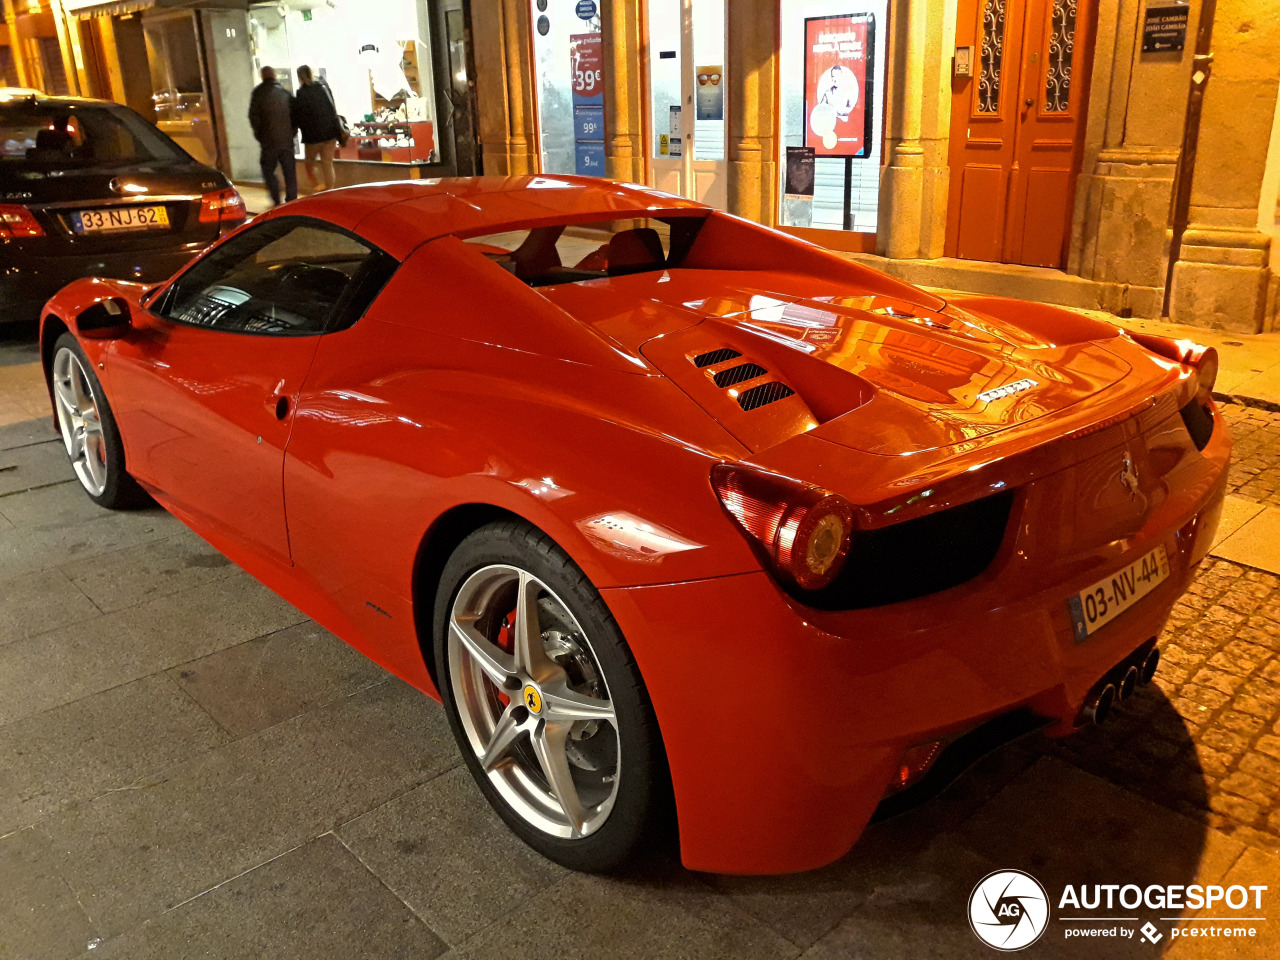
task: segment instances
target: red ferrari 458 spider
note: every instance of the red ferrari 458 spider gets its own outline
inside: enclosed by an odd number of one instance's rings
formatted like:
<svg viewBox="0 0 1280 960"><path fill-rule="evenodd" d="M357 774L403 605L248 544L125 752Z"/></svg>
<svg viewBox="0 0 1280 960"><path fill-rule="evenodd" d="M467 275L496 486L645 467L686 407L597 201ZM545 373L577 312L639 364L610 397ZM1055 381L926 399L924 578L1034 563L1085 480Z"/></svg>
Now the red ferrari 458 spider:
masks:
<svg viewBox="0 0 1280 960"><path fill-rule="evenodd" d="M1143 336L1057 308L994 298L942 299L806 243L703 206L640 187L565 176L386 183L331 191L257 217L157 287L88 278L64 289L44 309L41 345L57 422L76 475L95 502L117 508L149 494L246 570L370 657L443 703L464 759L484 795L517 834L548 857L579 869L609 869L637 852L673 807L684 864L699 870L756 873L812 869L846 853L874 814L946 778L975 747L1039 724L1060 735L1103 716L1155 670L1157 634L1211 543L1223 498L1231 442L1211 398L1217 355L1188 342Z"/></svg>

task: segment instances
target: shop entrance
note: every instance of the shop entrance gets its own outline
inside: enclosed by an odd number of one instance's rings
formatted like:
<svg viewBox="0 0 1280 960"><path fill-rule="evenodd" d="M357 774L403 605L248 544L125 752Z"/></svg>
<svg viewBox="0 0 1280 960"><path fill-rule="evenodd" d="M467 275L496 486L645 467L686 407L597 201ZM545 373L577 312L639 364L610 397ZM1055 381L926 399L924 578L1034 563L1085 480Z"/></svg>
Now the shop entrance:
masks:
<svg viewBox="0 0 1280 960"><path fill-rule="evenodd" d="M722 208L727 205L725 43L725 0L649 0L647 5L648 95L650 110L649 186Z"/></svg>
<svg viewBox="0 0 1280 960"><path fill-rule="evenodd" d="M1095 12L1093 0L959 0L949 156L950 182L946 255L960 258L1053 267L1064 266L1075 184L1081 161Z"/></svg>

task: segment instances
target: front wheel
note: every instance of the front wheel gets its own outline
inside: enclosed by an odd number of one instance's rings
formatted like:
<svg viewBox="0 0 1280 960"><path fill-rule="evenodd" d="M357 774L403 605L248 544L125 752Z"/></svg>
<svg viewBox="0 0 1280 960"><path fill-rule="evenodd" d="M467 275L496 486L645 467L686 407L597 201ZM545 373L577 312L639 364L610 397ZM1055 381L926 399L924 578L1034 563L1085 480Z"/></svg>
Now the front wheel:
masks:
<svg viewBox="0 0 1280 960"><path fill-rule="evenodd" d="M520 521L502 521L482 527L463 541L445 566L436 604L436 664L442 697L466 764L492 806L521 839L548 858L574 869L597 872L612 869L633 858L661 823L669 791L658 729L641 678L618 626L591 582L547 536Z"/></svg>
<svg viewBox="0 0 1280 960"><path fill-rule="evenodd" d="M82 349L72 334L67 331L56 340L51 371L51 384L60 432L75 475L90 498L103 507L118 509L139 505L147 499L140 486L126 471L124 450L116 423L102 387Z"/></svg>

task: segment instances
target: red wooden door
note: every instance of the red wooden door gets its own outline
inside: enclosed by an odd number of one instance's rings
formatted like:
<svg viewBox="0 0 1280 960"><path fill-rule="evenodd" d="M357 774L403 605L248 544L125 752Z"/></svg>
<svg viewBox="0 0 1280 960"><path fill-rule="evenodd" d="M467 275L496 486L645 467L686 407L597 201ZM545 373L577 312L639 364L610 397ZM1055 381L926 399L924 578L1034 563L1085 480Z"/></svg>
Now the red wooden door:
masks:
<svg viewBox="0 0 1280 960"><path fill-rule="evenodd" d="M960 0L956 45L974 47L972 77L954 77L949 157L951 170L946 254L962 258L1058 267L1064 264L1074 190L1082 149L1092 42L1093 0Z"/></svg>

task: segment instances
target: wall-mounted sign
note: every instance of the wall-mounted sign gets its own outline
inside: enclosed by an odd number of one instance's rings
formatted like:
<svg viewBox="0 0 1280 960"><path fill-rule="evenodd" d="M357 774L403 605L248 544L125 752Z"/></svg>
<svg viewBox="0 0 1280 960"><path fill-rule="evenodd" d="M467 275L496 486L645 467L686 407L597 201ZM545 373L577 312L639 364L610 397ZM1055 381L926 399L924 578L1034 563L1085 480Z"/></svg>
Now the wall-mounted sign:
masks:
<svg viewBox="0 0 1280 960"><path fill-rule="evenodd" d="M869 13L806 18L804 34L805 146L812 147L818 157L865 157L869 155L873 126L871 84L874 73L874 16Z"/></svg>
<svg viewBox="0 0 1280 960"><path fill-rule="evenodd" d="M787 146L786 151L785 195L789 198L814 197L815 166L815 150L811 147L799 147Z"/></svg>
<svg viewBox="0 0 1280 960"><path fill-rule="evenodd" d="M591 20L596 16L597 10L597 6L594 0L581 0L576 5L575 12L578 17L585 21Z"/></svg>
<svg viewBox="0 0 1280 960"><path fill-rule="evenodd" d="M600 33L570 35L570 62L572 78L571 84L574 120L575 155L575 170L578 175L605 176L605 141L603 115L604 98L602 37Z"/></svg>
<svg viewBox="0 0 1280 960"><path fill-rule="evenodd" d="M1146 8L1144 15L1142 41L1142 53L1157 52L1181 51L1184 49L1189 19L1189 5L1184 3L1170 6L1150 6Z"/></svg>
<svg viewBox="0 0 1280 960"><path fill-rule="evenodd" d="M724 104L723 65L697 66L696 75L695 100L696 110L695 117L699 120L724 120Z"/></svg>
<svg viewBox="0 0 1280 960"><path fill-rule="evenodd" d="M782 215L782 223L787 226L812 227L815 171L815 151L813 147L787 146Z"/></svg>

